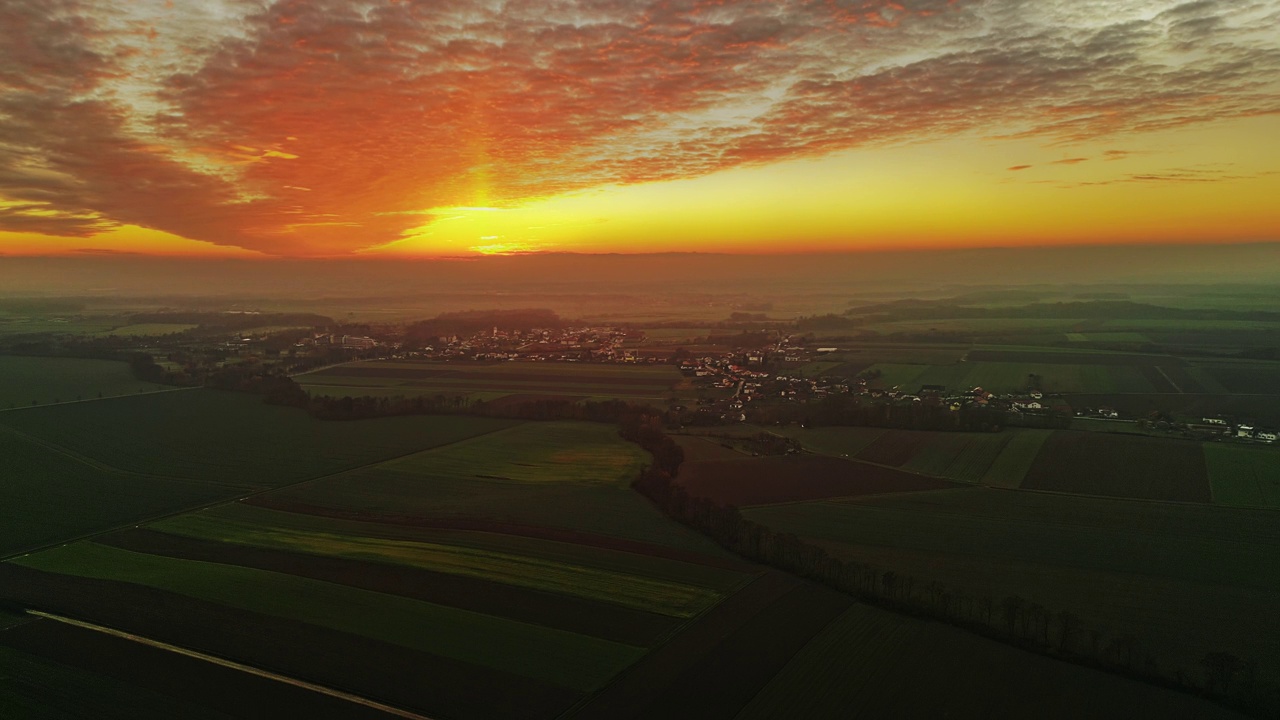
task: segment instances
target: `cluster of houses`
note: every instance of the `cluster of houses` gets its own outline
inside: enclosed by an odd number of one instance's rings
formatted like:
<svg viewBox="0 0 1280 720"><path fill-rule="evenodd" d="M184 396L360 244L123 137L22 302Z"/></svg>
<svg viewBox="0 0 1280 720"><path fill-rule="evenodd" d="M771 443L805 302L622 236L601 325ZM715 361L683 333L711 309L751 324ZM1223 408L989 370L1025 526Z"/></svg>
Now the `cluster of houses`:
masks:
<svg viewBox="0 0 1280 720"><path fill-rule="evenodd" d="M622 362L635 363L660 362L659 358L642 356L624 346L638 336L634 331L605 326L554 329L540 328L524 331L509 331L496 328L466 337L455 335L442 338L435 345L393 353L391 357L399 359L410 358L449 360L455 359L502 361L506 360L579 362Z"/></svg>

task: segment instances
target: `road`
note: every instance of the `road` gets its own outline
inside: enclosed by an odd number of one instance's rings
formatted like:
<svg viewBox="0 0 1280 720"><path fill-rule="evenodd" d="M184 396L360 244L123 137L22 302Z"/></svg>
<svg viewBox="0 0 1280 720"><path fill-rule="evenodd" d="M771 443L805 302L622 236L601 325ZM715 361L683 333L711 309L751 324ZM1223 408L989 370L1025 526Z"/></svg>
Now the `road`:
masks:
<svg viewBox="0 0 1280 720"><path fill-rule="evenodd" d="M431 718L349 693L196 651L118 630L36 610L26 610L29 615L105 634L166 651L293 686L366 707L397 717L413 720L432 720Z"/></svg>

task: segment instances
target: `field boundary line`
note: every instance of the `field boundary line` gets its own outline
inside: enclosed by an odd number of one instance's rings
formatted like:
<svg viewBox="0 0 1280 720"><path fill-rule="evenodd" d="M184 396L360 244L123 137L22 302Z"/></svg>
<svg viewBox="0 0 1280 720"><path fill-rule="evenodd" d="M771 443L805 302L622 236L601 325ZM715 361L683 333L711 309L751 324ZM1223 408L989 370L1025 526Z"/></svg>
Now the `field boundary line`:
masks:
<svg viewBox="0 0 1280 720"><path fill-rule="evenodd" d="M1177 392L1177 394L1185 394L1185 393L1178 384L1171 379L1161 366L1157 365L1152 365L1156 370Z"/></svg>
<svg viewBox="0 0 1280 720"><path fill-rule="evenodd" d="M203 386L185 386L183 387L172 387L138 393L134 393L76 400L72 400L36 405L28 405L5 408L0 408L0 412L12 412L82 403L113 400L165 393L203 389Z"/></svg>
<svg viewBox="0 0 1280 720"><path fill-rule="evenodd" d="M36 610L28 609L26 613L45 619L104 634L260 677L363 706L398 717L414 720L433 720L428 717L360 696L226 659L115 629Z"/></svg>

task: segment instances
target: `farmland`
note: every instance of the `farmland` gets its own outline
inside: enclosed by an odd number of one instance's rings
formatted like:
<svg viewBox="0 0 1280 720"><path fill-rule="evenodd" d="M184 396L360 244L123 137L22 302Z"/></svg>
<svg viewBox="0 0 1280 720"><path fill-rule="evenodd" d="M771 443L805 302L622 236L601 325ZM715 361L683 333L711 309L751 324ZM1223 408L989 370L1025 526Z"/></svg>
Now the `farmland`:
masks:
<svg viewBox="0 0 1280 720"><path fill-rule="evenodd" d="M986 717L992 715L992 698L1000 698L1000 716L1074 719L1113 712L1117 717L1209 718L1233 716L1220 708L1152 688L1142 688L1106 674L1037 656L1010 654L1007 648L962 631L896 615L863 605L849 608L808 643L738 715L738 720L762 720L780 717L926 717L936 715L942 707L948 717Z"/></svg>
<svg viewBox="0 0 1280 720"><path fill-rule="evenodd" d="M300 380L306 390L314 395L432 396L437 395L469 397L473 400L494 400L507 395L527 395L597 399L614 398L641 401L659 401L671 396L671 389L683 379L674 367L667 365L610 365L571 363L506 362L494 363L378 361L356 363L329 368L302 376Z"/></svg>
<svg viewBox="0 0 1280 720"><path fill-rule="evenodd" d="M800 455L738 460L687 462L681 468L679 483L695 496L707 497L721 503L742 506L860 495L946 488L951 484L942 481L875 465L816 455Z"/></svg>
<svg viewBox="0 0 1280 720"><path fill-rule="evenodd" d="M127 363L118 361L14 356L0 356L0 377L5 378L0 384L0 410L11 408L134 394L171 389L165 386L140 381L134 378Z"/></svg>
<svg viewBox="0 0 1280 720"><path fill-rule="evenodd" d="M649 459L608 425L571 422L524 423L462 416L394 418L330 424L242 396L196 391L29 410L5 416L0 438L39 473L70 484L63 497L80 495L92 483L148 480L212 492L211 502L265 489L254 497L147 522L144 518L178 509L122 506L116 518L55 528L63 537L138 524L0 564L0 601L80 619L349 692L434 717L670 717L691 709L701 717L752 716L797 700L814 660L850 638L850 613L870 613L874 623L902 623L889 677L907 679L904 667L934 662L940 646L955 654L978 653L996 667L1012 667L1030 688L1068 682L1070 697L1112 702L1118 714L1140 702L1181 713L1187 698L1044 660L945 628L852 605L847 596L735 558L697 533L673 522L627 486ZM246 713L232 698L201 690L176 698L183 686L220 683L252 693L257 679L215 666L46 619L0 631L0 665L22 668L21 681L0 685L0 702L87 707L111 701L122 674L106 658L128 659L141 673L121 707L141 716L214 717ZM755 459L688 461L691 477L735 477L715 490L734 502L774 502L780 477L788 500L860 495L871 505L890 497L948 496L950 482L889 468L819 455ZM921 708L980 707L991 687L952 684L920 696ZM331 699L286 686L264 694L264 707L311 708L313 716L336 715ZM850 702L886 708L898 686L881 680L849 686ZM861 451L890 434L822 431L829 448ZM29 678L55 663L65 700ZM801 503L763 508L856 507L856 503ZM850 673L870 661L839 657ZM49 496L45 518L67 500ZM723 451L705 438L685 438Z"/></svg>
<svg viewBox="0 0 1280 720"><path fill-rule="evenodd" d="M780 532L790 532L819 543L837 556L913 576L918 588L934 580L965 596L999 598L1018 595L1076 613L1087 626L1135 636L1155 654L1161 667L1194 670L1205 652L1224 650L1258 661L1267 678L1280 678L1280 655L1271 639L1280 634L1280 620L1267 610L1280 592L1280 538L1272 512L973 488L925 493L906 493L863 498L757 507L745 515Z"/></svg>
<svg viewBox="0 0 1280 720"><path fill-rule="evenodd" d="M783 429L782 433L801 442L806 449L827 455L852 458L866 462L895 467L914 473L968 483L978 483L1002 487L1018 487L1038 454L1045 439L1053 431L1026 429L1013 429L998 433L962 433L894 430L857 427L824 427L805 429L792 427Z"/></svg>
<svg viewBox="0 0 1280 720"><path fill-rule="evenodd" d="M166 513L354 467L510 426L511 422L478 418L411 417L390 418L351 425L319 422L296 410L264 406L254 398L209 391L190 391L30 409L0 415L0 443L7 465L6 482L0 489L0 555Z"/></svg>
<svg viewBox="0 0 1280 720"><path fill-rule="evenodd" d="M0 414L0 424L124 471L263 488L347 469L510 426L510 421L473 417L392 417L347 424L318 421L295 409L263 405L258 398L206 389L43 408Z"/></svg>
<svg viewBox="0 0 1280 720"><path fill-rule="evenodd" d="M1203 447L1214 502L1219 504L1246 507L1266 507L1280 509L1280 453L1276 449L1217 444L1208 444Z"/></svg>
<svg viewBox="0 0 1280 720"><path fill-rule="evenodd" d="M787 428L783 433L800 441L807 449L828 455L850 458L928 476L987 486L1143 499L1274 507L1275 477L1271 467L1280 456L1273 449L1232 446L1134 434L1061 430L1009 429L999 433L964 433L832 427L811 429Z"/></svg>
<svg viewBox="0 0 1280 720"><path fill-rule="evenodd" d="M916 391L920 385L940 385L952 389L979 387L995 393L1009 393L1027 389L1032 375L1037 377L1036 384L1045 392L1076 393L1083 392L1106 393L1131 392L1152 392L1154 388L1140 366L1122 364L1007 362L980 361L941 365L875 364L868 369L872 374L879 372L878 384L883 387L900 386L909 391Z"/></svg>
<svg viewBox="0 0 1280 720"><path fill-rule="evenodd" d="M1198 443L1167 439L1068 431L1059 431L1046 440L1020 487L1029 489L1160 500L1169 500L1206 503L1212 501L1203 452Z"/></svg>
<svg viewBox="0 0 1280 720"><path fill-rule="evenodd" d="M171 323L139 323L116 327L106 330L99 331L95 334L101 336L138 337L152 337L184 332L199 327L191 324Z"/></svg>

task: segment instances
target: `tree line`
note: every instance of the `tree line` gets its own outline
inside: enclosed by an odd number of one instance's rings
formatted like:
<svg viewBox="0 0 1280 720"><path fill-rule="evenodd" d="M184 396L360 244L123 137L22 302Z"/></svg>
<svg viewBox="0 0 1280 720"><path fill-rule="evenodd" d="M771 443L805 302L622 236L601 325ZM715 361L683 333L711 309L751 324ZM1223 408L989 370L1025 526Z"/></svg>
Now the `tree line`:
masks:
<svg viewBox="0 0 1280 720"><path fill-rule="evenodd" d="M1280 707L1280 694L1275 686L1260 680L1257 662L1225 652L1210 652L1203 657L1198 673L1162 666L1158 657L1133 634L1086 626L1078 614L1014 594L1001 598L975 594L869 563L833 557L824 548L790 533L779 532L744 517L738 508L688 493L675 479L684 456L679 446L666 435L658 418L636 417L620 433L653 454L654 461L633 483L633 487L674 519L698 531L737 555L823 584L870 604L898 612L938 620L1021 648L1171 688L1197 693L1244 711L1271 717Z"/></svg>

